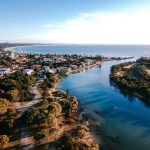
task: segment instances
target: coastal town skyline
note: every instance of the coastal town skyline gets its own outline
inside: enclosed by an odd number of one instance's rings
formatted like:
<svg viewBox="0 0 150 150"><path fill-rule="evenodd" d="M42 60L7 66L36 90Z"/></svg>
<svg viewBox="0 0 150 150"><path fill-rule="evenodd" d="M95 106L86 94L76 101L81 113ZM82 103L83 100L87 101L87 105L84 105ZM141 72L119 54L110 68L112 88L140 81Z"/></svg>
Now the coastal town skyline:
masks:
<svg viewBox="0 0 150 150"><path fill-rule="evenodd" d="M149 31L150 22L148 18L150 17L150 10L149 12L150 2L147 0L140 1L138 0L127 1L109 0L104 2L100 0L90 1L69 1L65 0L61 1L46 0L42 1L38 0L26 1L25 0L21 1L15 0L11 1L9 0L1 0L0 5L1 29L0 42L34 42L45 43L86 44L150 44L150 29Z"/></svg>

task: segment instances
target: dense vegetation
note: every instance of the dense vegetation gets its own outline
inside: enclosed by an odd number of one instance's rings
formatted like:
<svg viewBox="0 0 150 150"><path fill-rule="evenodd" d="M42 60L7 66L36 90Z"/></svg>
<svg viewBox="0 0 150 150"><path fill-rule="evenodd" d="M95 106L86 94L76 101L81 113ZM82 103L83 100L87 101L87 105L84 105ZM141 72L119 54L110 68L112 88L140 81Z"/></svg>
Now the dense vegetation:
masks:
<svg viewBox="0 0 150 150"><path fill-rule="evenodd" d="M28 100L32 98L32 96L29 91L30 86L31 86L33 82L34 84L34 78L32 76L24 75L23 74L18 72L19 73L15 73L4 78L0 80L0 97L6 99L11 100L9 101L21 100L19 101L24 101Z"/></svg>
<svg viewBox="0 0 150 150"><path fill-rule="evenodd" d="M143 100L148 104L150 104L150 100L149 102L150 96L150 76L149 72L150 68L150 58L143 58L143 57L134 62L130 62L117 65L112 66L111 71L110 79L122 90L120 91L123 91L131 95L135 95L142 99Z"/></svg>
<svg viewBox="0 0 150 150"><path fill-rule="evenodd" d="M58 74L53 75L48 73L44 81L41 86L43 90L43 99L38 105L33 108L28 109L21 117L20 120L30 127L37 126L38 124L38 129L34 131L34 138L36 142L36 148L42 149L41 143L46 140L48 139L49 140L49 144L56 148L57 149L64 150L68 149L69 150L80 150L84 149L89 150L98 150L98 145L93 142L89 141L88 141L83 137L89 136L89 128L85 125L82 124L78 122L77 118L78 104L76 97L70 96L66 92L62 91L53 91L53 89L61 78ZM65 132L64 130L65 128L69 128L69 132Z"/></svg>

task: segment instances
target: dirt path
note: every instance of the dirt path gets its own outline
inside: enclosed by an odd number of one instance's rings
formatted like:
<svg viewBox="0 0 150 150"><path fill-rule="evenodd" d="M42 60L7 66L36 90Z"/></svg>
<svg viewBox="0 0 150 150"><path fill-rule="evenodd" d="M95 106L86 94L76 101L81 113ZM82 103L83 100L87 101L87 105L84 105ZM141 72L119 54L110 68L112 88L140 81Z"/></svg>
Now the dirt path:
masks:
<svg viewBox="0 0 150 150"><path fill-rule="evenodd" d="M40 92L38 90L38 86L42 81L43 83L43 79L41 79L31 88L30 92L36 96L29 102L16 102L15 105L16 109L18 110L20 114L22 114L34 105L38 103L39 103L41 96Z"/></svg>
<svg viewBox="0 0 150 150"><path fill-rule="evenodd" d="M34 106L35 105L40 102L41 95L39 91L38 92L38 87L40 83L44 81L45 80L41 79L32 87L30 92L36 96L31 100L33 101L27 102L19 102L15 103L15 106L19 113L19 114L23 115L22 114L30 108ZM34 145L33 136L29 135L28 132L28 127L22 127L21 130L21 135L20 146L20 150L29 150L33 149L33 143Z"/></svg>

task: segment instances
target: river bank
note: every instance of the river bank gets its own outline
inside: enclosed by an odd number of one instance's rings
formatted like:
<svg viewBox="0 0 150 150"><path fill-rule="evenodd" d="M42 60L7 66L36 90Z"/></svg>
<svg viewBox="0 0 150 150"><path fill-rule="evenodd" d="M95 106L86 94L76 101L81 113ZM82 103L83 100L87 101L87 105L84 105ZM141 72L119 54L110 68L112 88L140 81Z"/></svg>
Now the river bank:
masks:
<svg viewBox="0 0 150 150"><path fill-rule="evenodd" d="M66 114L63 112L62 112L56 116L58 126L59 125L60 126L58 130L51 134L51 135L41 139L38 142L38 147L42 149L42 145L44 145L48 148L52 148L51 146L53 145L56 149L56 147L59 148L60 144L60 143L67 147L69 146L71 150L75 149L70 147L73 144L76 148L81 146L82 147L87 147L87 149L99 150L97 149L99 149L98 145L97 145L94 137L90 130L91 126L92 125L88 123L88 121L83 118L81 119L78 118L78 110L80 106L78 104L76 97L68 95L66 92L62 91L58 91L57 88L58 83L63 80L58 79L55 83L53 88L50 88L46 89L46 91L47 95L44 96L45 100L44 99L43 103L47 103L47 100L52 102L53 104L57 102L57 106L59 103L62 108L67 106L68 104L66 103L69 103L70 107L69 110L68 110L64 112L69 113L66 117ZM66 143L61 143L62 142L62 138L67 138L67 141L65 141L69 144L67 146ZM56 78L57 75L53 76L51 76L51 80L54 76ZM65 103L65 104L62 103L66 102Z"/></svg>
<svg viewBox="0 0 150 150"><path fill-rule="evenodd" d="M116 87L120 89L120 91L125 93L129 95L133 95L138 97L146 103L144 104L150 105L149 98L150 100L150 89L149 91L150 83L150 76L149 72L150 58L148 57L141 57L135 62L130 62L117 65L112 66L111 71L110 78Z"/></svg>
<svg viewBox="0 0 150 150"><path fill-rule="evenodd" d="M82 126L81 125L86 127L87 129L86 133L83 134L85 135L81 135L80 138L76 137L75 136L76 141L80 140L81 137L82 139L82 141L86 141L86 144L90 145L93 145L92 149L93 150L99 150L100 144L98 141L96 136L95 136L98 129L103 127L103 124L98 124L91 120L93 120L92 116L91 115L84 111L84 110L80 104L80 102L78 106L77 110L78 108L77 115L77 122L74 123L70 125L66 125L68 126L64 128L66 129L63 129L63 134L67 131L71 131L73 129L77 129L78 126ZM85 67L81 69L76 70L67 72L66 75L69 76L69 75L79 73L83 71L91 68L94 67L101 65L104 62L99 62L95 63L91 65ZM49 91L52 92L58 92L59 90L58 85L65 79L63 79L59 80L55 85L55 88L53 88ZM55 135L55 139L57 139L60 138L58 135L57 138L56 137ZM65 94L67 94L66 91L60 91L63 92ZM93 143L98 144L97 146L95 145L94 147ZM70 98L71 96L70 94L70 96L68 95ZM77 98L76 100L78 101ZM61 135L60 133L59 135Z"/></svg>

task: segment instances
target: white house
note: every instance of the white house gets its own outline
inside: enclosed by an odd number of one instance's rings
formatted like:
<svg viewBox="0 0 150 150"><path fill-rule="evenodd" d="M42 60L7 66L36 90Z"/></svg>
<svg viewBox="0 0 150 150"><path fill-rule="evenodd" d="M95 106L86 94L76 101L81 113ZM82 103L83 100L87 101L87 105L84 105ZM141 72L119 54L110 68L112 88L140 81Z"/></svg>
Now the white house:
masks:
<svg viewBox="0 0 150 150"><path fill-rule="evenodd" d="M85 62L88 66L89 65L93 63L93 60L89 59L86 59Z"/></svg>
<svg viewBox="0 0 150 150"><path fill-rule="evenodd" d="M50 59L46 58L44 58L43 61L46 62L50 61Z"/></svg>
<svg viewBox="0 0 150 150"><path fill-rule="evenodd" d="M25 69L23 72L23 74L26 74L31 75L33 73L33 69Z"/></svg>
<svg viewBox="0 0 150 150"><path fill-rule="evenodd" d="M0 75L8 74L12 71L11 70L10 68L0 68Z"/></svg>
<svg viewBox="0 0 150 150"><path fill-rule="evenodd" d="M46 70L45 71L45 72L54 74L56 72L54 70L50 69Z"/></svg>
<svg viewBox="0 0 150 150"><path fill-rule="evenodd" d="M15 56L14 51L11 51L11 53L9 57L13 59L15 58Z"/></svg>
<svg viewBox="0 0 150 150"><path fill-rule="evenodd" d="M71 68L74 70L78 69L78 66L76 65L71 65Z"/></svg>
<svg viewBox="0 0 150 150"><path fill-rule="evenodd" d="M51 68L48 66L43 66L44 71L45 70L49 70Z"/></svg>
<svg viewBox="0 0 150 150"><path fill-rule="evenodd" d="M66 62L68 60L64 59L60 59L61 62Z"/></svg>

